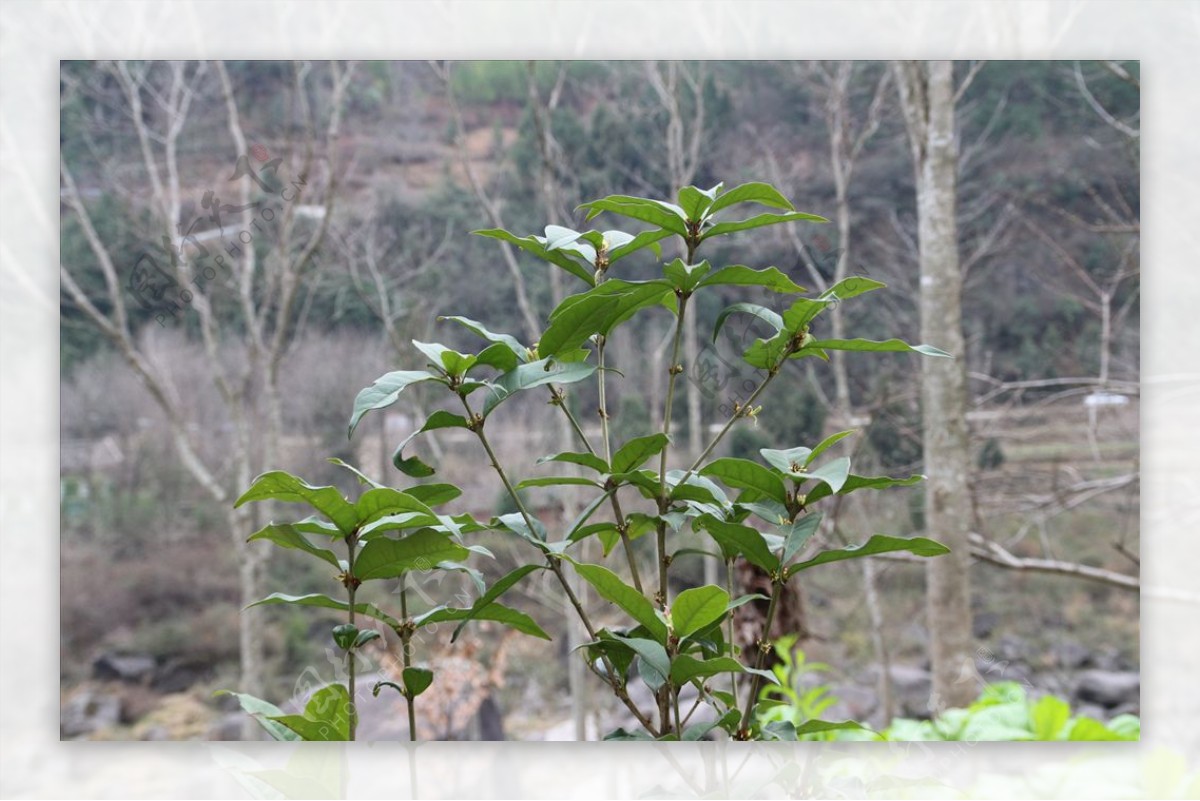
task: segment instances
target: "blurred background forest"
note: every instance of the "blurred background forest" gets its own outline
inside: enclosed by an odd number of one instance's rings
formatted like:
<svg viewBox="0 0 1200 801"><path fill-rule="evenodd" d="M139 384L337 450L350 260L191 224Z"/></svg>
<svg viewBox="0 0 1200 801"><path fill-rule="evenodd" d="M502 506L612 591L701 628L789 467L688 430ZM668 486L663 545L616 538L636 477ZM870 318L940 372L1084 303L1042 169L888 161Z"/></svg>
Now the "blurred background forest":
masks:
<svg viewBox="0 0 1200 801"><path fill-rule="evenodd" d="M242 715L212 691L240 687L281 703L307 683L335 678L325 645L334 613L274 606L245 622L242 605L278 589L317 591L329 579L303 559L243 542L264 521L231 505L255 474L274 467L351 490L347 474L325 461L334 456L399 487L391 451L442 399L419 391L345 438L353 396L385 371L420 366L411 339L475 347L470 334L437 317L460 314L530 342L565 287L546 264L468 232L501 226L524 236L552 222L585 230L578 203L615 193L670 198L677 186L769 180L798 206L832 223L777 226L737 237L706 255L712 262L777 267L816 292L844 273L870 276L889 285L872 304L845 306L846 327L860 337L919 341L917 223L913 163L892 70L885 62L421 62L63 62L61 69L61 663L63 736L131 739L243 737ZM972 618L978 682L1018 681L1033 695L1053 691L1100 720L1138 710L1139 83L1135 62L958 62L958 236L972 468ZM875 558L805 574L800 649L829 670L795 673L798 687L827 686L842 716L881 724L895 716L927 717L930 686L923 566ZM611 700L573 680L560 590L531 580L508 596L555 636L553 647L477 628L435 657L460 678L431 704L429 737L555 739L602 733L615 718ZM777 381L754 425L740 425L722 447L733 456L806 443L852 426L855 473L900 475L923 470L919 363L909 354L846 359L842 377L818 359L795 362ZM724 299L698 306L699 324L673 431L696 452L707 428L722 421L752 369L739 362L736 334L708 337ZM607 385L617 442L655 427L671 328L653 315L617 331L608 353L624 374ZM466 493L459 503L482 520L511 509L465 430L429 435L415 448ZM529 476L535 456L562 450L542 399L515 398L492 435L502 459ZM849 537L923 531L921 486L855 500L836 524ZM490 578L515 566L522 543L495 531L479 539L497 554ZM575 502L559 490L530 490L529 501L550 518ZM595 389L579 383L568 396L580 419L597 422ZM656 263L644 250L625 275L648 278ZM389 736L390 717L379 712L365 735Z"/></svg>

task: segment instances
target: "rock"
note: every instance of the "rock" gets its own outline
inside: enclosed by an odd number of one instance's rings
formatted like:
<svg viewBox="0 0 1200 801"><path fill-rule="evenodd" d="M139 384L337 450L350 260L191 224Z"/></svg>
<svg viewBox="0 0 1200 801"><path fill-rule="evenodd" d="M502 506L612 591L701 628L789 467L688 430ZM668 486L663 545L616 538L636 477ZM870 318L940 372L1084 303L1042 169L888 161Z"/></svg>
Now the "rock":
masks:
<svg viewBox="0 0 1200 801"><path fill-rule="evenodd" d="M917 667L902 665L892 665L889 671L897 713L902 716L926 718L929 714L929 706L932 684L931 672Z"/></svg>
<svg viewBox="0 0 1200 801"><path fill-rule="evenodd" d="M1059 666L1072 670L1094 666L1094 658L1091 650L1072 640L1064 640L1053 645L1052 652Z"/></svg>
<svg viewBox="0 0 1200 801"><path fill-rule="evenodd" d="M200 700L186 694L180 693L163 697L158 707L134 726L133 733L137 739L195 740L204 739L212 725L215 716L213 710Z"/></svg>
<svg viewBox="0 0 1200 801"><path fill-rule="evenodd" d="M822 715L823 719L833 720L849 719L859 721L869 720L876 712L879 706L879 701L877 691L871 688L854 685L845 685L837 687L832 693L839 700Z"/></svg>
<svg viewBox="0 0 1200 801"><path fill-rule="evenodd" d="M244 722L247 717L246 713L240 712L232 712L219 717L207 732L207 739L211 741L237 741L242 739Z"/></svg>
<svg viewBox="0 0 1200 801"><path fill-rule="evenodd" d="M1023 638L1010 634L1005 634L999 638L994 649L995 660L1011 662L1019 661L1024 662L1030 654L1030 648Z"/></svg>
<svg viewBox="0 0 1200 801"><path fill-rule="evenodd" d="M121 717L120 700L116 694L89 687L84 687L74 693L62 704L60 712L60 737L65 738L77 738L118 725Z"/></svg>
<svg viewBox="0 0 1200 801"><path fill-rule="evenodd" d="M1074 695L1078 702L1095 704L1110 709L1127 704L1137 704L1140 700L1140 674L1136 672L1120 671L1110 671L1095 669L1086 671L1080 674Z"/></svg>
<svg viewBox="0 0 1200 801"><path fill-rule="evenodd" d="M125 654L108 653L100 656L92 664L93 678L104 681L116 680L134 683L139 683L151 677L157 666L157 662L154 657L143 654Z"/></svg>
<svg viewBox="0 0 1200 801"><path fill-rule="evenodd" d="M151 682L152 688L160 693L167 694L180 693L185 691L194 685L211 677L213 670L212 665L194 660L184 659L175 659L167 662L157 670Z"/></svg>
<svg viewBox="0 0 1200 801"><path fill-rule="evenodd" d="M142 731L140 738L143 741L166 741L170 739L170 735L166 728L162 726L152 726Z"/></svg>
<svg viewBox="0 0 1200 801"><path fill-rule="evenodd" d="M990 612L980 612L973 617L972 623L974 636L978 639L984 639L989 638L1000 619L997 614Z"/></svg>

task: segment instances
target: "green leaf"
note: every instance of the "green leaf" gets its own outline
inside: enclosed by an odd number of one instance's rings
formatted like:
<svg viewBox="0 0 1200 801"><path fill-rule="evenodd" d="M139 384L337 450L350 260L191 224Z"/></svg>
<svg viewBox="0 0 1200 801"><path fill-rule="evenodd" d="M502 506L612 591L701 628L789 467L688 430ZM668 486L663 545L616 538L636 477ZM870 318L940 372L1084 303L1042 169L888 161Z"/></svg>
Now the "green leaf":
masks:
<svg viewBox="0 0 1200 801"><path fill-rule="evenodd" d="M608 464L601 458L591 453L569 452L563 452L550 456L545 456L538 459L536 463L540 464L553 461L571 463L587 467L601 474L608 474L610 470Z"/></svg>
<svg viewBox="0 0 1200 801"><path fill-rule="evenodd" d="M295 732L271 718L282 717L285 713L275 705L252 695L225 690L216 691L213 696L230 695L236 698L242 709L253 717L268 733L272 738L278 741L297 741L301 738Z"/></svg>
<svg viewBox="0 0 1200 801"><path fill-rule="evenodd" d="M307 504L330 519L344 533L351 533L356 526L357 518L353 505L343 497L339 490L330 486L312 486L297 477L283 471L271 471L258 476L247 491L234 503L235 508L249 502L268 500Z"/></svg>
<svg viewBox="0 0 1200 801"><path fill-rule="evenodd" d="M452 643L456 640L467 622L474 619L474 613L479 611L495 601L528 574L535 571L547 569L543 566L534 564L521 566L497 580L470 608L467 615L455 629L451 638Z"/></svg>
<svg viewBox="0 0 1200 801"><path fill-rule="evenodd" d="M769 184L761 182L750 182L741 185L719 195L708 211L711 216L724 209L743 202L753 202L771 208L794 211L794 206L779 191Z"/></svg>
<svg viewBox="0 0 1200 801"><path fill-rule="evenodd" d="M639 673L651 690L656 691L667 681L671 669L669 656L662 644L648 639L625 637L614 634L613 641L627 646L635 652L639 658Z"/></svg>
<svg viewBox="0 0 1200 801"><path fill-rule="evenodd" d="M821 313L834 305L834 301L825 299L796 298L782 316L783 322L783 329L791 335L799 332Z"/></svg>
<svg viewBox="0 0 1200 801"><path fill-rule="evenodd" d="M849 559L860 558L889 552L904 551L923 557L932 557L942 555L950 552L947 547L935 541L923 537L901 538L884 535L874 535L865 543L859 546L849 546L839 549L823 551L811 559L793 565L787 569L785 577L789 578L796 573L822 564Z"/></svg>
<svg viewBox="0 0 1200 801"><path fill-rule="evenodd" d="M493 343L478 354L475 360L475 367L482 366L489 366L503 374L516 368L524 360L503 343Z"/></svg>
<svg viewBox="0 0 1200 801"><path fill-rule="evenodd" d="M810 720L795 728L795 732L797 736L811 735L829 731L844 730L869 730L860 724L850 720L839 722L835 722L819 720Z"/></svg>
<svg viewBox="0 0 1200 801"><path fill-rule="evenodd" d="M731 488L753 490L770 499L785 505L787 498L786 488L780 476L767 468L753 461L732 457L724 457L713 461L701 470L700 475L717 479Z"/></svg>
<svg viewBox="0 0 1200 801"><path fill-rule="evenodd" d="M784 473L799 472L808 463L808 456L812 453L811 449L802 446L785 450L769 449L760 449L760 453L771 466Z"/></svg>
<svg viewBox="0 0 1200 801"><path fill-rule="evenodd" d="M531 518L535 528L531 531L523 516L520 512L513 512L494 518L494 524L517 534L544 551L547 538L547 533L541 521L535 517Z"/></svg>
<svg viewBox="0 0 1200 801"><path fill-rule="evenodd" d="M402 679L407 697L415 699L431 686L434 676L433 672L429 669L417 667L407 667L402 670Z"/></svg>
<svg viewBox="0 0 1200 801"><path fill-rule="evenodd" d="M361 647L367 643L381 638L380 632L374 629L364 629L358 630L352 646L356 649Z"/></svg>
<svg viewBox="0 0 1200 801"><path fill-rule="evenodd" d="M418 628L441 622L463 622L474 620L497 622L526 634L548 640L552 639L529 615L496 602L491 602L484 605L476 604L469 608L452 608L442 607L423 614L414 620Z"/></svg>
<svg viewBox="0 0 1200 801"><path fill-rule="evenodd" d="M800 293L806 291L805 288L795 283L786 275L774 266L759 271L746 266L737 265L723 268L709 275L699 282L698 287L720 285L761 286L778 293Z"/></svg>
<svg viewBox="0 0 1200 801"><path fill-rule="evenodd" d="M713 721L702 722L689 725L684 730L680 738L683 741L698 741L703 739L707 734L720 725L720 720L711 720Z"/></svg>
<svg viewBox="0 0 1200 801"><path fill-rule="evenodd" d="M911 486L925 479L923 475L913 475L906 478L894 478L885 476L869 477L850 474L846 479L842 486L837 492L844 495L859 489L882 489L897 486ZM832 488L826 484L819 484L806 495L806 503L810 504L834 494Z"/></svg>
<svg viewBox="0 0 1200 801"><path fill-rule="evenodd" d="M656 614L651 602L635 589L627 584L614 573L603 566L583 563L572 562L577 573L596 589L597 593L605 599L615 604L646 629L650 635L660 642L665 642L667 635L666 625ZM663 671L664 678L667 671Z"/></svg>
<svg viewBox="0 0 1200 801"><path fill-rule="evenodd" d="M544 358L577 349L591 337L598 334L607 336L615 327L641 309L659 304L667 296L672 295L673 287L665 280L633 282L611 278L590 291L565 298L551 314L550 323L538 343L538 354Z"/></svg>
<svg viewBox="0 0 1200 801"><path fill-rule="evenodd" d="M651 229L633 236L617 231L605 231L604 238L609 242L609 261L610 265L622 258L647 247L651 247L657 256L661 259L661 248L657 243L664 238L673 235L672 231L664 229Z"/></svg>
<svg viewBox="0 0 1200 801"><path fill-rule="evenodd" d="M559 249L565 246L577 242L581 235L580 232L562 226L552 225L548 225L545 229L545 246L547 250L551 251Z"/></svg>
<svg viewBox="0 0 1200 801"><path fill-rule="evenodd" d="M434 366L444 369L449 376L461 377L475 362L477 358L473 355L460 353L444 346L439 343L425 343L413 339L412 344L427 357Z"/></svg>
<svg viewBox="0 0 1200 801"><path fill-rule="evenodd" d="M1071 741L1114 741L1122 739L1119 735L1111 731L1101 722L1089 717L1079 717L1070 728L1067 739Z"/></svg>
<svg viewBox="0 0 1200 801"><path fill-rule="evenodd" d="M666 477L666 482L670 492L669 496L671 500L715 505L721 507L729 502L721 488L707 477L679 469L668 470ZM686 476L687 480L682 484L678 483Z"/></svg>
<svg viewBox="0 0 1200 801"><path fill-rule="evenodd" d="M370 386L360 391L355 400L352 414L349 422L348 437L352 437L355 430L361 419L367 412L387 407L394 404L403 390L414 384L441 379L425 371L396 371L387 373L379 378Z"/></svg>
<svg viewBox="0 0 1200 801"><path fill-rule="evenodd" d="M572 485L581 486L589 486L597 488L602 488L601 484L592 479L574 476L549 476L522 480L516 485L516 489L523 489L531 487L566 486Z"/></svg>
<svg viewBox="0 0 1200 801"><path fill-rule="evenodd" d="M590 286L595 284L594 271L587 268L569 257L560 250L548 249L544 238L535 236L519 237L505 230L499 228L473 231L474 234L500 240L516 246L542 259L558 266L582 280Z"/></svg>
<svg viewBox="0 0 1200 801"><path fill-rule="evenodd" d="M515 393L552 383L565 384L574 383L590 377L595 371L597 367L581 362L570 362L546 358L537 361L520 365L513 370L498 377L486 397L482 413L485 417L497 406Z"/></svg>
<svg viewBox="0 0 1200 801"><path fill-rule="evenodd" d="M838 282L820 295L819 299L833 299L844 300L882 288L886 287L884 283L862 276L850 276Z"/></svg>
<svg viewBox="0 0 1200 801"><path fill-rule="evenodd" d="M678 193L678 204L685 214L689 221L698 222L702 220L705 214L714 201L721 185L708 190L701 190L694 186L689 186L681 188Z"/></svg>
<svg viewBox="0 0 1200 801"><path fill-rule="evenodd" d="M743 352L742 357L747 364L757 369L770 370L780 364L792 343L793 336L784 331L768 339L757 338L754 343ZM818 352L812 350L813 355Z"/></svg>
<svg viewBox="0 0 1200 801"><path fill-rule="evenodd" d="M789 476L796 479L817 480L829 485L831 491L835 493L842 489L849 476L850 460L845 457L840 457L812 471L790 472Z"/></svg>
<svg viewBox="0 0 1200 801"><path fill-rule="evenodd" d="M777 332L781 331L785 325L783 319L778 313L758 304L739 302L731 305L720 312L715 323L712 339L715 342L719 333L727 318L735 313L744 313L749 314L767 323Z"/></svg>
<svg viewBox="0 0 1200 801"><path fill-rule="evenodd" d="M672 661L670 671L671 681L678 686L698 678L706 678L723 673L750 673L759 675L776 685L780 682L770 671L748 668L732 657L716 657L706 660L699 660L685 654L679 654Z"/></svg>
<svg viewBox="0 0 1200 801"><path fill-rule="evenodd" d="M806 467L830 447L842 439L854 433L854 430L847 430L833 434L826 438L814 448L811 451L805 458L803 465ZM790 469L785 472L794 472Z"/></svg>
<svg viewBox="0 0 1200 801"><path fill-rule="evenodd" d="M409 496L431 507L448 503L462 495L462 490L453 485L444 483L434 483L432 484L419 484L411 486L403 492Z"/></svg>
<svg viewBox="0 0 1200 801"><path fill-rule="evenodd" d="M761 532L747 526L723 521L710 515L704 515L697 519L697 525L706 530L721 547L726 560L740 554L753 564L770 573L777 571L781 565L779 559L769 548Z"/></svg>
<svg viewBox="0 0 1200 801"><path fill-rule="evenodd" d="M702 261L696 264L687 265L681 258L677 258L664 267L664 277L676 290L689 294L701 284L703 279L711 269L711 264L707 261Z"/></svg>
<svg viewBox="0 0 1200 801"><path fill-rule="evenodd" d="M800 351L813 349L870 352L914 352L927 356L952 358L950 354L930 345L911 345L898 339L891 339L884 341L877 341L865 339L833 339L829 340L812 340Z"/></svg>
<svg viewBox="0 0 1200 801"><path fill-rule="evenodd" d="M332 636L336 645L343 650L349 650L353 647L355 639L359 632L356 626L347 623L335 626L332 631Z"/></svg>
<svg viewBox="0 0 1200 801"><path fill-rule="evenodd" d="M669 437L660 433L632 439L626 443L612 455L611 473L626 473L637 469L649 459L658 454L668 445Z"/></svg>
<svg viewBox="0 0 1200 801"><path fill-rule="evenodd" d="M819 512L805 515L801 519L790 524L780 526L780 532L784 537L784 547L781 562L785 563L791 559L812 536L819 526L822 516Z"/></svg>
<svg viewBox="0 0 1200 801"><path fill-rule="evenodd" d="M680 208L671 204L643 198L621 195L613 195L603 199L582 204L578 207L588 211L587 217L588 221L605 211L649 223L683 236L687 235L686 220L687 214Z"/></svg>
<svg viewBox="0 0 1200 801"><path fill-rule="evenodd" d="M407 513L412 513L420 516L412 519L424 521L421 525L436 525L439 520L438 516L424 503L406 492L387 487L382 487L369 490L361 495L355 506L360 529L385 518ZM418 527L415 523L407 527Z"/></svg>
<svg viewBox="0 0 1200 801"><path fill-rule="evenodd" d="M330 550L315 546L294 526L289 524L276 524L272 523L250 536L247 541L265 540L285 548L301 550L327 562L340 570L340 564L336 555Z"/></svg>
<svg viewBox="0 0 1200 801"><path fill-rule="evenodd" d="M414 570L430 570L443 561L460 561L468 557L470 553L466 548L452 541L449 535L430 529L421 529L401 539L376 538L369 541L364 545L354 564L354 576L362 581L398 577Z"/></svg>
<svg viewBox="0 0 1200 801"><path fill-rule="evenodd" d="M301 596L297 596L280 593L274 593L247 606L285 604L326 608L342 611L349 611L349 603L321 594L309 594ZM357 603L354 608L356 613L381 621L393 628L400 626L400 621L385 613L372 604L364 603Z"/></svg>
<svg viewBox="0 0 1200 801"><path fill-rule="evenodd" d="M304 741L344 741L349 739L350 698L346 686L339 684L331 684L319 690L311 697L302 715L290 715L274 716L270 718L299 734Z"/></svg>
<svg viewBox="0 0 1200 801"><path fill-rule="evenodd" d="M676 635L682 639L720 619L725 613L730 599L726 592L718 587L709 585L685 590L678 595L670 608L670 617Z"/></svg>
<svg viewBox="0 0 1200 801"><path fill-rule="evenodd" d="M361 484L373 487L380 487L381 485L353 466L336 457L332 457L326 460L332 464L348 471L355 475Z"/></svg>
<svg viewBox="0 0 1200 801"><path fill-rule="evenodd" d="M513 336L506 334L496 334L487 329L483 324L468 318L460 316L438 316L437 321L450 321L455 322L483 338L491 342L504 345L522 361L527 348Z"/></svg>
<svg viewBox="0 0 1200 801"><path fill-rule="evenodd" d="M607 733L602 737L603 741L652 741L655 739L648 733L639 729L632 731L627 731L625 728L621 727L613 731Z"/></svg>
<svg viewBox="0 0 1200 801"><path fill-rule="evenodd" d="M1061 735L1070 718L1070 707L1066 701L1051 695L1046 695L1030 708L1029 721L1035 740L1050 741L1061 739Z"/></svg>
<svg viewBox="0 0 1200 801"><path fill-rule="evenodd" d="M783 214L766 213L744 220L718 223L707 230L701 237L701 242L712 237L782 223L796 221L829 222L826 218L816 215L798 212L788 212Z"/></svg>

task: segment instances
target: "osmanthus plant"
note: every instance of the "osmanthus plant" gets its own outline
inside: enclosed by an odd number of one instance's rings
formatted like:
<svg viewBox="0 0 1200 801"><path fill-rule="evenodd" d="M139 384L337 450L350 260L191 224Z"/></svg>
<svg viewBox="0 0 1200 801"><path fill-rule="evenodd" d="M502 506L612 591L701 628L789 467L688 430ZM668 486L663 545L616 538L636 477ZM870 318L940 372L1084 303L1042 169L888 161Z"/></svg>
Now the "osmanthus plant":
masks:
<svg viewBox="0 0 1200 801"><path fill-rule="evenodd" d="M582 291L565 298L551 313L538 342L526 344L463 316L441 318L465 327L487 342L477 353L462 353L440 344L413 342L428 361L424 369L388 372L358 394L350 421L350 434L366 413L394 404L407 387L420 383L442 385L455 409L435 411L414 434L453 426L472 432L518 511L491 519L489 526L523 538L539 555L540 565L552 572L589 635L582 658L641 725L635 732L617 730L609 738L699 739L718 727L737 739L791 739L810 730L857 726L812 720L800 731L790 724L761 724L756 713L762 682L776 680L761 664L770 644L760 643L758 665L743 665L729 625L733 608L761 596L734 596L732 587L702 586L670 596L669 576L674 559L688 549L670 551L671 535L687 527L709 535L716 549L706 555L729 564L741 557L765 571L772 579L765 630L769 631L783 586L800 572L831 562L896 551L935 557L948 549L929 539L874 536L858 547L820 548L814 540L821 514L813 507L831 496L914 483L922 477L866 477L852 474L847 458L825 459L827 450L849 432L838 433L813 447L762 450L762 461L710 457L734 424L758 413L755 403L790 359L828 358L827 351L904 352L944 358L942 350L895 340L819 339L809 329L815 319L836 304L881 288L882 283L855 275L813 298L777 268L711 264L697 255L710 239L775 224L825 219L800 212L772 186L755 181L732 189L684 187L674 203L619 194L582 205L588 221L605 212L649 227L637 233L546 227L544 236L520 236L497 228L476 233L510 243L562 269L583 283ZM681 372L680 337L696 294L727 286L756 287L781 296L779 310L748 302L733 303L719 314L714 339L731 314L749 314L766 324L775 333L755 341L742 356L763 377L688 468L672 469L672 406ZM606 343L612 332L638 314L667 314L675 326L660 430L620 443L611 442L606 401ZM538 464L582 467L584 475L544 475L517 482L496 455L488 436L496 410L511 396L539 388L566 417L578 438L580 450L543 456ZM559 485L584 488L594 495L576 518L554 533L526 505L519 489ZM565 401L565 385L596 380L601 428L598 442L592 443ZM621 627L597 627L573 590L566 571L573 571L629 618ZM660 265L662 242L678 237L684 256L669 261L648 281L621 277L624 259L649 248ZM411 437L394 452L394 466L411 477L427 477L435 471L417 456L404 454ZM643 574L631 542L654 534L654 570ZM654 709L639 708L627 688L635 673L654 693ZM608 566L583 561L578 544L592 536L600 539ZM699 692L694 706L681 711L680 692L690 684ZM689 724L700 703L714 708L701 722ZM758 213L738 214L749 205L758 205ZM592 520L603 506L609 520Z"/></svg>
<svg viewBox="0 0 1200 801"><path fill-rule="evenodd" d="M234 693L245 711L251 713L274 738L288 740L355 740L358 718L357 660L359 648L382 635L376 627L358 627L363 619L383 624L398 636L402 649L401 682L380 681L372 689L376 696L384 686L397 690L406 701L410 738L416 740L415 699L434 682L433 671L415 664L414 638L419 630L437 623L459 621L453 637L471 620L494 621L535 637L550 638L529 615L496 602L497 597L537 567L520 567L487 589L479 572L464 563L473 556L492 557L482 545L465 545L463 536L486 528L467 515L447 515L434 510L460 496L460 489L448 484L422 484L402 491L380 485L338 459L332 462L353 472L367 488L352 502L333 486L313 486L288 473L276 471L261 474L235 504L269 500L306 504L318 514L290 523L271 523L248 538L303 552L328 564L333 578L343 589L344 599L321 593L298 595L275 593L252 605L291 604L345 611L347 621L331 629L333 643L345 656L347 682L327 685L312 695L301 714L287 714L268 702L245 693ZM469 607L436 606L422 611L410 610L409 580L432 571L461 571L470 576L480 595ZM398 581L399 612L393 614L362 598L369 585L393 584ZM340 544L344 557L332 549Z"/></svg>

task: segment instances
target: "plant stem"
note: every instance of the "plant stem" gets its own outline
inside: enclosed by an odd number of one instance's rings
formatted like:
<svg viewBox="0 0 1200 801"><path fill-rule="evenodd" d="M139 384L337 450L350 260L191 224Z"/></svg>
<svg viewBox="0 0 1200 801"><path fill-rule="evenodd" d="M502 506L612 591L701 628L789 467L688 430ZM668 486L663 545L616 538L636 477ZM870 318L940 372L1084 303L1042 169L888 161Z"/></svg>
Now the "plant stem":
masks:
<svg viewBox="0 0 1200 801"><path fill-rule="evenodd" d="M617 490L609 496L615 517L618 531L625 551L634 587L640 592L644 594L639 572L628 535L625 520L617 495ZM560 408L567 417L570 423L589 454L596 455L595 451L587 439L576 418L566 405L565 400L552 389L551 393L554 404ZM612 461L609 452L609 441L607 429L607 416L603 414L602 418L605 422L605 438L606 462ZM602 392L601 411L605 411L604 401ZM603 378L601 378L601 390L603 387ZM600 358L602 364L602 353Z"/></svg>
<svg viewBox="0 0 1200 801"><path fill-rule="evenodd" d="M731 559L725 560L726 570L726 578L727 592L731 601L734 597L734 592L733 569L734 561ZM728 640L731 649L735 647L735 636L736 632L733 611L730 611L728 621ZM735 706L736 705L738 696L738 684L736 672L731 672L731 688Z"/></svg>
<svg viewBox="0 0 1200 801"><path fill-rule="evenodd" d="M772 591L761 637L758 644L758 656L756 660L756 670L763 670L767 653L770 649L770 632L776 611L778 599L784 586L783 579L776 578L772 583ZM744 735L748 734L750 720L757 704L757 697L761 687L762 675L756 672L753 679L740 726L739 734Z"/></svg>
<svg viewBox="0 0 1200 801"><path fill-rule="evenodd" d="M358 719L356 696L356 650L353 644L347 651L347 669L349 702L348 713L348 722L349 740L353 742L356 738ZM351 626L355 625L356 586L353 572L356 554L357 540L357 531L347 537L346 541L348 550L347 569L347 588L349 608L348 613L348 621Z"/></svg>
<svg viewBox="0 0 1200 801"><path fill-rule="evenodd" d="M790 346L784 352L779 363L768 370L768 374L739 408L735 410L721 430L714 437L678 483L684 484L700 467L729 431L737 420L743 416L780 371L783 363L794 350Z"/></svg>
<svg viewBox="0 0 1200 801"><path fill-rule="evenodd" d="M405 697L410 735L410 741L415 743L417 739L415 709L415 700L408 692L407 683L405 683ZM411 629L406 625L401 636L403 664L405 669L412 667ZM405 580L401 576L401 590L400 594L401 620L407 624L408 620L407 605L407 594Z"/></svg>
<svg viewBox="0 0 1200 801"><path fill-rule="evenodd" d="M551 403L561 409L566 416L569 422L581 443L591 455L595 452L588 440L577 419L567 406L562 389L555 389L553 385L549 385L550 394L552 399Z"/></svg>
<svg viewBox="0 0 1200 801"><path fill-rule="evenodd" d="M475 425L474 432L482 445L494 469L531 533L536 530L531 515L507 476L489 442L481 424ZM559 561L543 550L543 556L548 566L560 584L592 640L597 639L597 634L590 620L562 571ZM648 720L629 697L609 659L605 655L603 659L607 674L604 678L610 685L617 696L647 730L654 734L654 729ZM470 421L476 419L465 397L458 395ZM589 668L599 675L598 669L588 661Z"/></svg>
<svg viewBox="0 0 1200 801"><path fill-rule="evenodd" d="M668 556L666 550L666 523L661 516L666 513L669 505L666 478L673 401L677 376L682 370L679 361L681 338L686 311L688 295L680 292L679 311L673 338L672 355L668 370L669 376L664 408L662 433L667 439L660 456L658 512L660 517L656 526L656 546L659 585L656 599L661 609L666 610L668 606ZM656 694L660 724L664 734L670 731L670 715L671 698L674 692L668 682ZM676 724L679 716L676 709ZM691 254L689 246L689 262Z"/></svg>
<svg viewBox="0 0 1200 801"><path fill-rule="evenodd" d="M673 341L668 383L665 401L662 434L669 439L670 434L672 409L677 376L682 371L679 363L680 345L688 298L688 294L681 294L677 319ZM657 545L660 606L665 609L668 601L666 538L666 521L659 520L657 526ZM660 455L660 492L658 502L658 509L660 516L668 510L668 492L666 482L667 463L670 445L669 440Z"/></svg>

